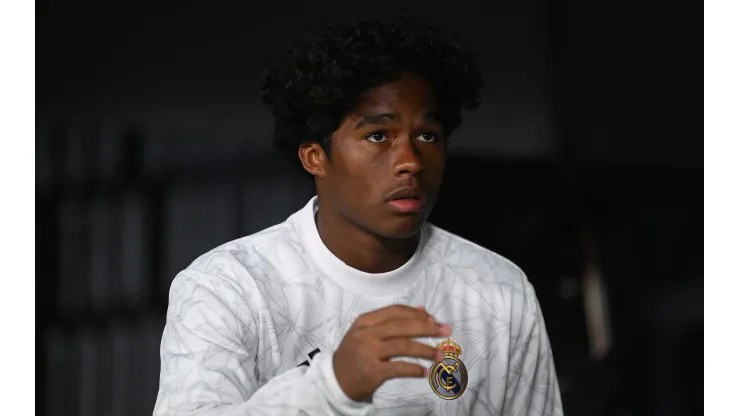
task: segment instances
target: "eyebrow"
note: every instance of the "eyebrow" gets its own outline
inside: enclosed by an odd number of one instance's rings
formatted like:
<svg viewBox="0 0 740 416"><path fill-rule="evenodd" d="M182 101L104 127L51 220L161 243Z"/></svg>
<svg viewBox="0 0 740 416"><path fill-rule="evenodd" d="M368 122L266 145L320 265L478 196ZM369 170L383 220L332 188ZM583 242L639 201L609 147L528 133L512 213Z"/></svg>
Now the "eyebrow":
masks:
<svg viewBox="0 0 740 416"><path fill-rule="evenodd" d="M443 118L441 113L437 112L431 112L424 115L424 121L427 122L440 124L442 124L442 120Z"/></svg>
<svg viewBox="0 0 740 416"><path fill-rule="evenodd" d="M356 124L355 129L359 129L371 125L385 124L385 122L396 119L395 114L385 113L383 114L374 114L365 116Z"/></svg>
<svg viewBox="0 0 740 416"><path fill-rule="evenodd" d="M397 119L397 115L390 113L385 113L381 114L373 114L364 116L360 121L356 124L355 129L360 129L367 126L374 125L379 125L384 124L388 121L391 121ZM425 122L441 123L441 114L436 112L434 112L425 114L424 118Z"/></svg>

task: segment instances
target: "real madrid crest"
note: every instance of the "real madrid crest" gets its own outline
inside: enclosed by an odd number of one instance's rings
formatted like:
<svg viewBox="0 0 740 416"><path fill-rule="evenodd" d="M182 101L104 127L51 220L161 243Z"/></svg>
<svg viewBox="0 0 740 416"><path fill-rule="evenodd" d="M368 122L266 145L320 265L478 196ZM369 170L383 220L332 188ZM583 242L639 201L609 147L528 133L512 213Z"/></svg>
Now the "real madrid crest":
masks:
<svg viewBox="0 0 740 416"><path fill-rule="evenodd" d="M437 348L441 349L445 356L442 360L434 363L429 372L429 382L432 389L440 398L447 400L452 400L461 396L467 387L468 379L468 375L466 367L460 358L462 354L462 347L449 338L437 344Z"/></svg>

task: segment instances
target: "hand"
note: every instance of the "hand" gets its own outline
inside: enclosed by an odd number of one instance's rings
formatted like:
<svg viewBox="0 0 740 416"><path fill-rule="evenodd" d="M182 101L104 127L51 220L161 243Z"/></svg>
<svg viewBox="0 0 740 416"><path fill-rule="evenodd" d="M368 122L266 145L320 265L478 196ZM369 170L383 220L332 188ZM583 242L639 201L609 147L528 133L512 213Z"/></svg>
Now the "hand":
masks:
<svg viewBox="0 0 740 416"><path fill-rule="evenodd" d="M445 357L440 349L410 340L414 337L448 337L451 333L451 327L439 323L422 308L399 305L393 305L359 316L347 332L333 356L333 366L338 383L348 397L356 401L370 401L377 388L385 381L393 378L412 377L425 377L429 370L417 364L389 360L395 357L414 357L438 361Z"/></svg>

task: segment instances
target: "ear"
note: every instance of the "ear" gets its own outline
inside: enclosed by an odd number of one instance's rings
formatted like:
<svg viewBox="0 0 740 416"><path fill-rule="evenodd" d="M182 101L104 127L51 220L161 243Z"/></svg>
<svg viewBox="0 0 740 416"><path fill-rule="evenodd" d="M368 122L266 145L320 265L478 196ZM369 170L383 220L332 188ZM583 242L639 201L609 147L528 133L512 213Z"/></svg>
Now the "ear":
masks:
<svg viewBox="0 0 740 416"><path fill-rule="evenodd" d="M325 178L326 172L326 166L328 162L328 158L319 143L311 142L313 143L302 143L299 147L298 155L305 170L314 176L320 178Z"/></svg>

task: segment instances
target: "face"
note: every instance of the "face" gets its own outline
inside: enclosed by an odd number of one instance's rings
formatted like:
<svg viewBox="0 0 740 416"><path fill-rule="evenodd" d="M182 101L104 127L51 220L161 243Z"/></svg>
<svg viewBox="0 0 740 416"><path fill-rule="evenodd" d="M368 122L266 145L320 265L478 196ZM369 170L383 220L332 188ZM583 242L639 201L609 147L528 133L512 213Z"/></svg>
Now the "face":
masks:
<svg viewBox="0 0 740 416"><path fill-rule="evenodd" d="M390 238L406 238L417 234L436 202L444 171L446 151L437 98L428 82L419 77L405 76L397 80L372 89L365 94L357 105L344 119L332 137L330 158L315 144L303 145L300 154L305 168L315 176L322 209L327 209L351 223L379 236Z"/></svg>

